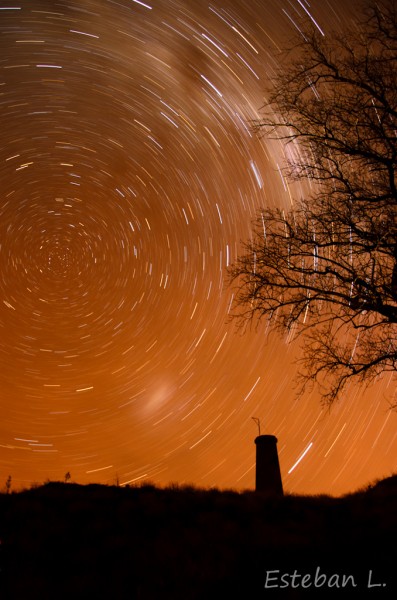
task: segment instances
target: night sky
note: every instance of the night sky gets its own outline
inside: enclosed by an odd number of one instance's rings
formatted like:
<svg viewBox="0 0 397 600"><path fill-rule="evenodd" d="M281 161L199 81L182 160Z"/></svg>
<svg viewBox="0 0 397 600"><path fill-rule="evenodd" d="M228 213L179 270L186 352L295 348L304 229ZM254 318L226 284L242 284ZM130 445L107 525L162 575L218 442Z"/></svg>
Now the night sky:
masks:
<svg viewBox="0 0 397 600"><path fill-rule="evenodd" d="M138 483L147 480L161 486L172 482L240 489L253 488L256 426L251 417L261 418L262 433L276 434L285 491L297 493L346 493L397 470L397 414L389 409L395 393L391 375L365 391L351 385L331 411L322 407L316 389L297 400L295 383L300 344L267 333L266 322L243 333L229 319L233 290L226 285L227 270L250 235L252 220L260 206L287 207L310 189L289 185L281 173L285 158L282 145L253 135L249 121L259 117L265 90L280 63L279 50L297 34L304 16L326 36L358 20L357 2L281 0L154 0L150 2L98 0L15 0L0 5L0 158L1 180L0 215L0 488L11 474L14 488L63 478L67 470L75 482Z"/></svg>

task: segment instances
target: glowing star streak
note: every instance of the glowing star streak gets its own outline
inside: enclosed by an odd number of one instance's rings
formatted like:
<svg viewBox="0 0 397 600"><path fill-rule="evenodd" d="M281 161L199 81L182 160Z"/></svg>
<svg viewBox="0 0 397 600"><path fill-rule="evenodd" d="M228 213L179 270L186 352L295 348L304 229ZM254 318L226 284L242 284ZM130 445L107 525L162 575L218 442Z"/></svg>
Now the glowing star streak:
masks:
<svg viewBox="0 0 397 600"><path fill-rule="evenodd" d="M288 474L292 473L293 471L296 467L302 460L311 448L313 444L311 441L310 443L307 447L302 454L288 472Z"/></svg>

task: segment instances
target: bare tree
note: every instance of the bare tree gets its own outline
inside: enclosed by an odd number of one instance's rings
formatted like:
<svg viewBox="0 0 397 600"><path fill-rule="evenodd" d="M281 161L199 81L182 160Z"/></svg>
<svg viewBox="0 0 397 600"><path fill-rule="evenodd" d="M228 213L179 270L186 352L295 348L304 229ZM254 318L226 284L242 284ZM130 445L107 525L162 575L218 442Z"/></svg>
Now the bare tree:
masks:
<svg viewBox="0 0 397 600"><path fill-rule="evenodd" d="M262 119L254 124L258 133L285 142L287 157L286 174L292 180L308 180L312 191L309 197L298 200L289 211L278 209L263 209L254 223L252 237L230 270L230 283L237 286L233 316L241 322L268 319L272 328L304 335L301 376L304 384L315 381L319 384L325 401L331 404L350 380L372 381L383 373L397 371L397 193L396 184L397 136L397 8L394 0L365 4L360 24L341 35L324 37L313 28L297 45L273 82Z"/></svg>

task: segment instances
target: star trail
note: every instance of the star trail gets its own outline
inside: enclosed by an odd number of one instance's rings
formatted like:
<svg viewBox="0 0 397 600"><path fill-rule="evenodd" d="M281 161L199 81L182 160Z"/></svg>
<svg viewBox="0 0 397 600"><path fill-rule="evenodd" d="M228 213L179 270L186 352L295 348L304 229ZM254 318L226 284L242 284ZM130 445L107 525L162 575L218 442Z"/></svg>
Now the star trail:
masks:
<svg viewBox="0 0 397 600"><path fill-rule="evenodd" d="M265 89L281 62L280 49L304 32L306 19L325 36L356 20L358 3L287 0L152 0L90 0L70 1L25 0L0 6L0 180L0 487L10 473L15 488L63 477L67 471L75 482L131 483L149 480L160 486L173 482L238 489L253 488L256 428L251 417L260 417L262 432L276 435L285 491L297 493L346 493L397 470L396 414L388 408L395 395L390 376L367 390L351 387L331 410L323 408L316 389L297 399L294 384L299 347L293 341L268 335L266 322L241 333L230 319L234 291L225 284L227 271L250 233L252 220L261 206L288 207L305 189L284 179L284 146L254 135L250 123L261 115Z"/></svg>

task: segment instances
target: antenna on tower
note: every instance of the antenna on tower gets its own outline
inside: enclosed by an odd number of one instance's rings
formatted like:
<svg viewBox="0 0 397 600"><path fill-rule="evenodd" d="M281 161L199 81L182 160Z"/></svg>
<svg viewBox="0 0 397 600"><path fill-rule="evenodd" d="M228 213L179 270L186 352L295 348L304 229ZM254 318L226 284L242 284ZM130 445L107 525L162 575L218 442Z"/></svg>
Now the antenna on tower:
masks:
<svg viewBox="0 0 397 600"><path fill-rule="evenodd" d="M261 435L260 430L260 419L255 417L251 417L253 421L254 420L258 427L258 433L259 437Z"/></svg>

